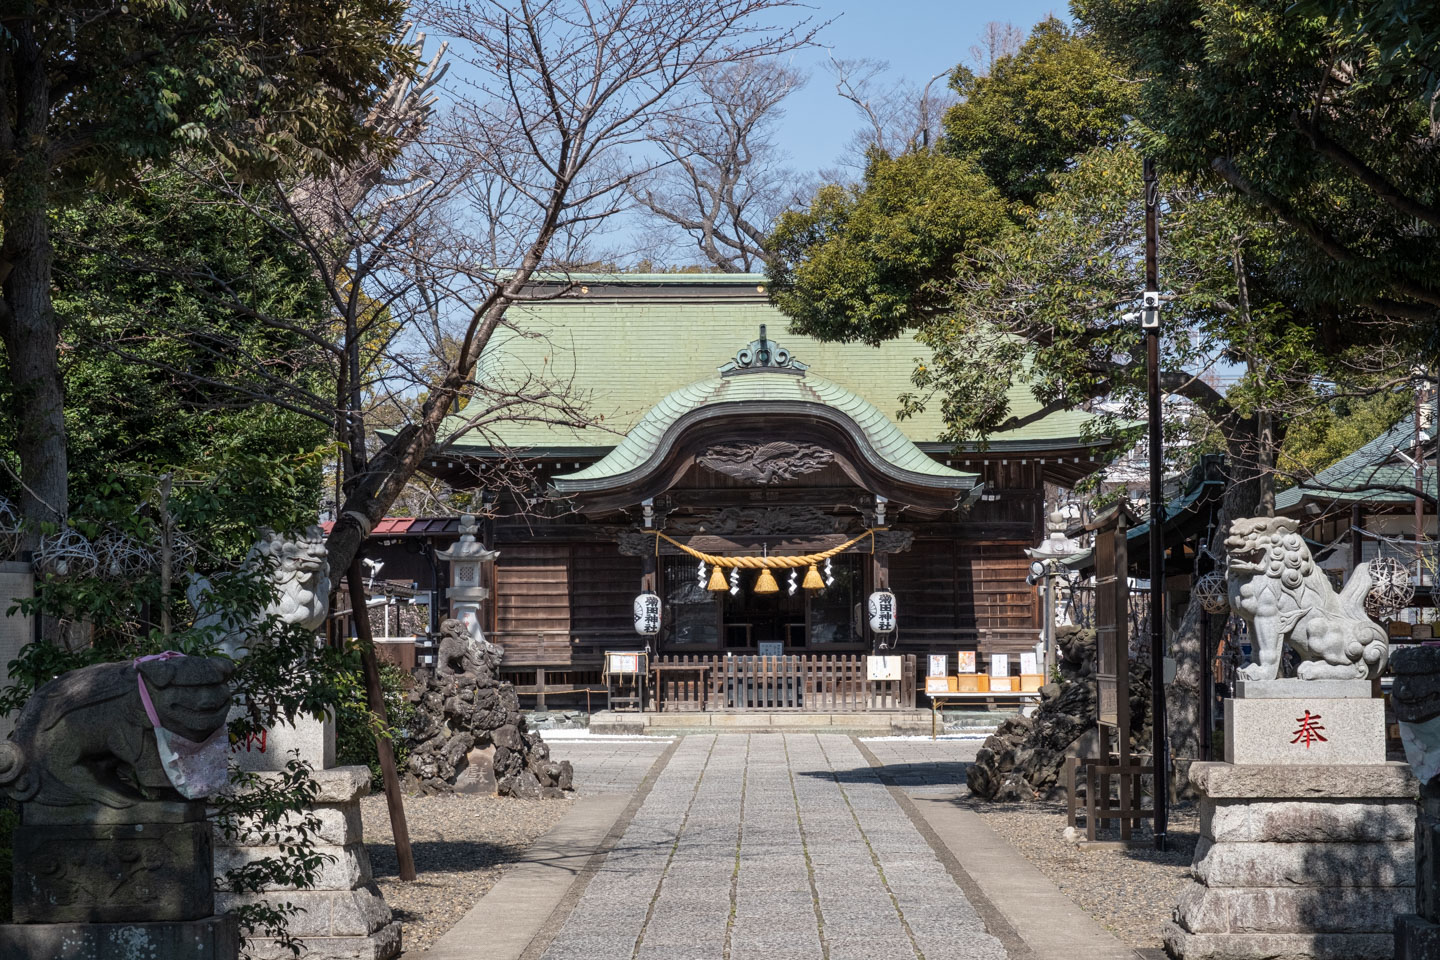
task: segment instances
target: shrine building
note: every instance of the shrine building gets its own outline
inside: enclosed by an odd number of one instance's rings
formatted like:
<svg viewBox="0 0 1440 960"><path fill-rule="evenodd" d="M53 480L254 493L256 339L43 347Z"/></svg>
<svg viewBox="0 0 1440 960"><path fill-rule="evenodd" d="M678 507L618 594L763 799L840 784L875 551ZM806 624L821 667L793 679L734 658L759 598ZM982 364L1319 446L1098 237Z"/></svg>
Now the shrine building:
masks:
<svg viewBox="0 0 1440 960"><path fill-rule="evenodd" d="M499 331L481 362L483 382L500 391L548 385L567 391L597 423L581 428L551 426L542 415L488 424L426 462L425 471L461 489L479 486L493 508L482 537L499 555L486 577L485 633L505 647L504 669L524 691L539 673L551 690L596 683L605 651L648 649L653 658L684 657L709 663L740 655L841 657L860 662L869 654L944 654L953 672L961 652L978 653L982 672L990 654L1034 651L1042 616L1024 551L1042 540L1045 486L1070 486L1097 468L1097 451L1085 434L1092 415L1079 411L1044 412L1023 387L1011 391L1011 418L986 444L945 442L938 402L904 420L896 414L923 346L911 338L870 346L827 343L788 333L786 318L769 304L761 275L598 275L576 278L565 295L511 308L515 330ZM498 463L520 458L534 477L525 489L492 490L484 479ZM878 635L866 614L867 597L888 589L898 618L894 630ZM655 636L637 636L636 596L658 595L659 623ZM767 572L738 558L816 558L825 558Z"/></svg>

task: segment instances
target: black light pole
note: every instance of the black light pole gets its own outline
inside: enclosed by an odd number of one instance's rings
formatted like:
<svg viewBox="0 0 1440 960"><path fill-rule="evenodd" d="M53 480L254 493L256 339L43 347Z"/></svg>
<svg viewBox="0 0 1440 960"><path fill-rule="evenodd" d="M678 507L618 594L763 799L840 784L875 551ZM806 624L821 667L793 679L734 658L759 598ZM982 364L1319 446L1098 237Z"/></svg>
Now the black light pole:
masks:
<svg viewBox="0 0 1440 960"><path fill-rule="evenodd" d="M1151 602L1150 607L1152 756L1154 767L1154 840L1156 850L1164 851L1167 847L1169 778L1169 761L1163 674L1165 629L1164 618L1164 510L1162 480L1162 436L1159 364L1160 311L1157 258L1158 234L1158 183L1153 160L1145 158L1143 170L1145 193L1145 287L1141 317L1146 340L1149 437L1150 500L1149 523Z"/></svg>

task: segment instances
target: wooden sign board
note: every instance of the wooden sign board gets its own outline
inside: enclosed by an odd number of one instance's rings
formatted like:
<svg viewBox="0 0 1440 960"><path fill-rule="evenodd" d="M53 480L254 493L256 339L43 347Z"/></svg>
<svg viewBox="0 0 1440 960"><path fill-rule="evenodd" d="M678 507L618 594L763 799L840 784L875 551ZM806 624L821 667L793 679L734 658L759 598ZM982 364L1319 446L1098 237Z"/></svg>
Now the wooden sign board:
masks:
<svg viewBox="0 0 1440 960"><path fill-rule="evenodd" d="M634 674L640 672L640 662L641 654L637 652L607 652L607 672L613 674Z"/></svg>
<svg viewBox="0 0 1440 960"><path fill-rule="evenodd" d="M948 677L941 675L931 675L926 677L925 692L928 694L942 694L950 692L948 681Z"/></svg>
<svg viewBox="0 0 1440 960"><path fill-rule="evenodd" d="M867 656L867 663L868 679L872 681L902 680L902 669L903 657L896 655L890 656Z"/></svg>

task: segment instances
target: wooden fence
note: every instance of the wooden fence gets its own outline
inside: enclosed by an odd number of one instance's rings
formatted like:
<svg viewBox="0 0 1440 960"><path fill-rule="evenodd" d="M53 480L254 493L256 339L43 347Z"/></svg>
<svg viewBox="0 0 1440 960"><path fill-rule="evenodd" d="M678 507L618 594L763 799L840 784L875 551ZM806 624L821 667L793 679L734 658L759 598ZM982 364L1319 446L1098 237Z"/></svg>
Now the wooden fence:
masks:
<svg viewBox="0 0 1440 960"><path fill-rule="evenodd" d="M791 711L817 713L869 712L914 709L916 701L916 656L901 655L901 677L897 680L869 680L866 656L844 655L797 655L776 657L744 656L664 656L654 659L654 701L660 711Z"/></svg>

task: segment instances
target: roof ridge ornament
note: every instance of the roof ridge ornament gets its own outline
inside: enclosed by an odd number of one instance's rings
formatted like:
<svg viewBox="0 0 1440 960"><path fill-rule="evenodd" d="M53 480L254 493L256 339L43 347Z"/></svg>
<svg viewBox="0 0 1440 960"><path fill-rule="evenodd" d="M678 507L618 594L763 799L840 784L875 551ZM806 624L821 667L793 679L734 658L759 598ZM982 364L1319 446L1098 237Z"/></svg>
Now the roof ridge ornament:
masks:
<svg viewBox="0 0 1440 960"><path fill-rule="evenodd" d="M808 366L794 358L789 351L781 347L774 341L767 338L766 324L760 324L758 338L739 350L731 361L718 368L721 375L726 376L743 373L764 372L784 372L804 376Z"/></svg>

